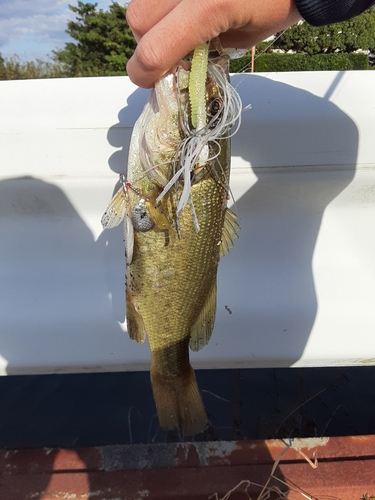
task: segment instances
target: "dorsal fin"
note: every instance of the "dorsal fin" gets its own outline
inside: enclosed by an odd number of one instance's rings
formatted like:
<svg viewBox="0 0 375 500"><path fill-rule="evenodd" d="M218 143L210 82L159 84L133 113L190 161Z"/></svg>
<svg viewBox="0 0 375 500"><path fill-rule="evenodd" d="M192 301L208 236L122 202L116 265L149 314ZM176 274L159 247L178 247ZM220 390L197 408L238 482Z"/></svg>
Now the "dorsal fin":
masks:
<svg viewBox="0 0 375 500"><path fill-rule="evenodd" d="M238 219L237 215L228 208L227 208L225 214L222 235L221 243L220 248L220 257L221 257L229 253L230 248L234 247L233 239L238 238L238 231L241 229L237 221Z"/></svg>
<svg viewBox="0 0 375 500"><path fill-rule="evenodd" d="M217 290L216 279L207 296L206 301L197 319L191 329L189 346L193 351L197 351L204 347L209 341L213 330L216 310L216 292Z"/></svg>

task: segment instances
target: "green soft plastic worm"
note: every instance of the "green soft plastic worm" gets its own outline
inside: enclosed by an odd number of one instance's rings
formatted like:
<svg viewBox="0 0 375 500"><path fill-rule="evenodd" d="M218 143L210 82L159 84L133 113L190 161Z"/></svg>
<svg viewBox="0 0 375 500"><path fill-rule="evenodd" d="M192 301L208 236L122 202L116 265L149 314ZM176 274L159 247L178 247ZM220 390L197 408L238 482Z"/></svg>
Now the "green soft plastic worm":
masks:
<svg viewBox="0 0 375 500"><path fill-rule="evenodd" d="M191 110L191 122L193 127L197 130L202 129L206 124L206 104L205 100L206 94L206 85L208 61L209 42L208 42L195 48L193 55L189 79L189 95Z"/></svg>

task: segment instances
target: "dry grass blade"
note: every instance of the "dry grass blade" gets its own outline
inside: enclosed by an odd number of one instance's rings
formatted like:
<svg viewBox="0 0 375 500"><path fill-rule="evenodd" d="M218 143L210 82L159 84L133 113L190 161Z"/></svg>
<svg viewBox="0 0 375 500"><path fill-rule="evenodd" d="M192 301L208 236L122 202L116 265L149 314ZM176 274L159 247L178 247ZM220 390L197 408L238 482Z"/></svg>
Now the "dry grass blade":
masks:
<svg viewBox="0 0 375 500"><path fill-rule="evenodd" d="M236 491L238 491L241 486L246 485L245 490L244 488L244 493L248 494L248 489L250 486L254 486L262 488L262 498L258 497L258 500L269 500L272 493L276 493L279 497L272 497L276 500L283 500L287 499L287 495L280 490L277 486L273 486L269 488L264 489L263 485L256 483L252 482L249 480L242 480L233 488L226 493L223 497L219 497L218 492L208 498L209 500L213 499L214 500L229 500L231 495ZM252 498L248 495L249 500Z"/></svg>
<svg viewBox="0 0 375 500"><path fill-rule="evenodd" d="M209 497L209 500L229 500L230 496L242 486L246 485L244 492L247 494L250 486L255 486L261 488L261 491L256 500L268 500L271 498L271 494L274 493L278 495L278 497L273 496L274 500L282 500L288 498L288 492L283 492L276 485L269 486L271 480L273 479L284 485L290 490L292 490L298 493L304 498L308 500L313 500L313 497L306 493L296 485L291 485L274 475L281 459L288 450L292 449L298 453L313 469L317 469L318 465L318 461L315 455L315 451L313 454L313 461L303 452L292 444L286 444L286 448L281 452L275 460L268 478L264 486L246 479L242 480L233 488L226 493L223 497L219 497L218 493L215 493ZM375 500L375 498L371 496L365 495L362 500ZM251 500L250 496L247 497Z"/></svg>
<svg viewBox="0 0 375 500"><path fill-rule="evenodd" d="M342 373L335 377L323 388L314 394L302 403L285 417L276 430L274 434L276 436L286 421L297 411L324 392L337 380L342 377L348 372L350 368L348 368Z"/></svg>
<svg viewBox="0 0 375 500"><path fill-rule="evenodd" d="M251 484L252 483L248 480L241 480L236 486L226 493L224 497L220 498L218 494L219 493L215 493L209 497L209 500L213 499L214 500L227 500L229 499L231 494L237 490L243 485L245 484L246 485L245 492L246 493Z"/></svg>
<svg viewBox="0 0 375 500"><path fill-rule="evenodd" d="M315 469L318 467L318 462L315 456L315 452L313 453L313 457L314 461L313 461L307 457L305 453L303 453L300 449L293 447L294 450L307 461L312 468Z"/></svg>

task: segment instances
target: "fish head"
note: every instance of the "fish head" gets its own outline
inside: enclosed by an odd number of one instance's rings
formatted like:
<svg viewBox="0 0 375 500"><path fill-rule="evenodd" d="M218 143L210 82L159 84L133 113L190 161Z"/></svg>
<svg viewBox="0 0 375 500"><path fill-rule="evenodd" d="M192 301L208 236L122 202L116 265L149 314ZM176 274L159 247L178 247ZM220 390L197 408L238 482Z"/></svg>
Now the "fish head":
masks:
<svg viewBox="0 0 375 500"><path fill-rule="evenodd" d="M229 57L224 55L210 58L206 70L203 75L203 85L199 91L199 109L203 111L203 126L196 130L192 125L191 114L191 95L194 91L190 81L191 71L189 65L180 65L162 78L156 83L143 112L136 125L132 135L137 139L131 146L136 161L128 166L128 179L135 189L130 194L132 211L142 196L149 204L146 208L148 213L151 206L163 213L167 213L167 219L174 221L173 225L177 228L179 215L188 203L192 206L191 195L191 186L208 176L208 168L217 168L221 177L223 163L228 164L230 128L239 117L240 109L240 101L234 89L230 85L228 79ZM194 214L196 231L200 230ZM167 224L163 214L162 228ZM155 229L160 228L159 224L155 223ZM225 185L229 175L225 174ZM221 159L215 162L220 155Z"/></svg>

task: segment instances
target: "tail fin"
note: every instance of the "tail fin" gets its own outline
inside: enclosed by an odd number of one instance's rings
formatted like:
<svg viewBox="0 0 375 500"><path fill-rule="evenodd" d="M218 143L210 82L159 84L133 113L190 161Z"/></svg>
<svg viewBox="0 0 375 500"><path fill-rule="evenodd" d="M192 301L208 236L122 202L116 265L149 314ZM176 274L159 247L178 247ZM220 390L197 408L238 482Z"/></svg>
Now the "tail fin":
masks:
<svg viewBox="0 0 375 500"><path fill-rule="evenodd" d="M178 427L182 430L185 435L192 435L202 432L207 426L207 417L196 381L195 374L190 364L183 377L171 379L166 377L157 372L155 368L151 367L151 378L153 393L156 405L160 425L164 431L171 430Z"/></svg>

